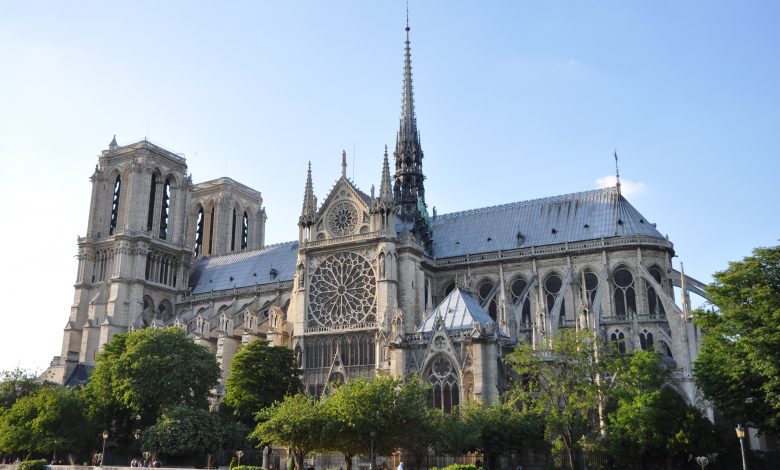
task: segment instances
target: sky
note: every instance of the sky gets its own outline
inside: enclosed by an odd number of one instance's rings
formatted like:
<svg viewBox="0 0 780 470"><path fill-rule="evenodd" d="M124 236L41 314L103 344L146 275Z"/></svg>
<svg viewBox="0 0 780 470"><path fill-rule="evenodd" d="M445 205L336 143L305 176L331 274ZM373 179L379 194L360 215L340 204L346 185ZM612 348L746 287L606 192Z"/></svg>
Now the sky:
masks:
<svg viewBox="0 0 780 470"><path fill-rule="evenodd" d="M318 1L215 2L9 1L0 2L0 198L4 203L0 235L4 263L0 273L0 370L20 367L42 371L61 350L62 332L69 315L76 273L76 237L86 232L92 174L99 154L115 135L120 146L145 138L185 157L195 183L227 175L262 192L268 217L266 242L270 244L296 239L307 165L311 161L316 196L321 202L341 173L341 150L348 152L348 173L364 191L379 185L384 144L393 146L400 116L406 3L399 1ZM613 184L617 150L624 195L675 244L675 267L704 282L757 247L779 244L780 128L780 3L775 1L412 1L409 7L416 112L425 156L426 200L439 214L515 201L582 191Z"/></svg>

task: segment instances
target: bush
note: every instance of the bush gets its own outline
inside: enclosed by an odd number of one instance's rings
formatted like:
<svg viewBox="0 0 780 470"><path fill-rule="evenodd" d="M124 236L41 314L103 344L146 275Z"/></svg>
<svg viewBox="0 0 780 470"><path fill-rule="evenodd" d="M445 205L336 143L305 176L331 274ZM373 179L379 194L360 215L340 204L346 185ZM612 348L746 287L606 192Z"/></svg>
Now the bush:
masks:
<svg viewBox="0 0 780 470"><path fill-rule="evenodd" d="M264 468L260 466L255 466L241 465L239 466L235 466L231 469L234 470L265 470Z"/></svg>
<svg viewBox="0 0 780 470"><path fill-rule="evenodd" d="M432 467L428 470L482 470L482 467L478 467L472 464L453 464L446 467L440 468L436 467Z"/></svg>
<svg viewBox="0 0 780 470"><path fill-rule="evenodd" d="M45 470L47 464L46 460L41 459L39 460L25 460L19 463L17 470Z"/></svg>

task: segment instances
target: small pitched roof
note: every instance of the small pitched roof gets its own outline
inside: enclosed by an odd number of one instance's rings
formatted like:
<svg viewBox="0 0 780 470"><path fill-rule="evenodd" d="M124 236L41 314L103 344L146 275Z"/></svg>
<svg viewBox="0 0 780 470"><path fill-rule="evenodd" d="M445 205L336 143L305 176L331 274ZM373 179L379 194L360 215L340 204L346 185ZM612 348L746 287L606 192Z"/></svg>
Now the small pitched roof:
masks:
<svg viewBox="0 0 780 470"><path fill-rule="evenodd" d="M616 187L612 187L507 204L441 215L432 220L434 253L439 258L506 250L522 247L538 246L613 237L644 236L664 239L663 235L622 196Z"/></svg>
<svg viewBox="0 0 780 470"><path fill-rule="evenodd" d="M189 285L192 289L191 294L198 294L244 287L289 281L293 279L295 272L298 242L294 241L267 246L259 250L247 251L201 259L189 280ZM276 270L276 276L272 279L270 270Z"/></svg>
<svg viewBox="0 0 780 470"><path fill-rule="evenodd" d="M451 291L416 330L417 333L431 332L435 327L437 318L442 317L446 330L469 330L476 324L486 327L490 324L495 324L495 322L473 297L468 293L457 287Z"/></svg>

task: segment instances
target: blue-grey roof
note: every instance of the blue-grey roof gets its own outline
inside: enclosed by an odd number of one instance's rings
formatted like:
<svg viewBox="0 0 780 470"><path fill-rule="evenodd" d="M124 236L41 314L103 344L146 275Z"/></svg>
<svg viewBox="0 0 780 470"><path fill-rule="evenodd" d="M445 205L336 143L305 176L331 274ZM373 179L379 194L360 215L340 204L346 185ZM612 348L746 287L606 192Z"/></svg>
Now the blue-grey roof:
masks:
<svg viewBox="0 0 780 470"><path fill-rule="evenodd" d="M291 281L294 277L298 243L294 241L267 246L259 250L247 251L201 259L189 280L189 285L192 289L191 294L198 294L210 292L272 283L277 282ZM272 269L277 271L276 278L272 279L270 274Z"/></svg>
<svg viewBox="0 0 780 470"><path fill-rule="evenodd" d="M662 234L637 211L618 191L616 187L612 187L571 194L440 215L433 220L433 248L436 257L441 258L512 249L520 247L536 246L622 236L645 236L663 238Z"/></svg>
<svg viewBox="0 0 780 470"><path fill-rule="evenodd" d="M475 323L479 323L483 328L492 323L495 323L480 305L471 295L456 286L442 301L416 330L417 333L432 332L438 317L443 318L446 330L467 330L472 328Z"/></svg>

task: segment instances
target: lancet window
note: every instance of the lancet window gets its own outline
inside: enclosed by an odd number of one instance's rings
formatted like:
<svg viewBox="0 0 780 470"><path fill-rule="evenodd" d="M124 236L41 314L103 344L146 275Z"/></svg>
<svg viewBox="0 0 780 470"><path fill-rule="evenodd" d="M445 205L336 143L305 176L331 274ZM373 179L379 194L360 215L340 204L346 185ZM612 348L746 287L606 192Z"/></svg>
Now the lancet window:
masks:
<svg viewBox="0 0 780 470"><path fill-rule="evenodd" d="M195 257L199 256L202 250L203 246L204 219L203 207L201 207L198 212L196 224L195 243Z"/></svg>
<svg viewBox="0 0 780 470"><path fill-rule="evenodd" d="M621 331L617 330L612 333L610 337L611 341L621 355L626 353L625 334Z"/></svg>
<svg viewBox="0 0 780 470"><path fill-rule="evenodd" d="M151 231L153 227L154 213L156 198L157 174L153 173L151 178L150 193L148 208L147 223L147 231Z"/></svg>
<svg viewBox="0 0 780 470"><path fill-rule="evenodd" d="M177 287L177 273L179 265L178 261L171 255L154 251L147 253L145 272L145 280L174 287Z"/></svg>
<svg viewBox="0 0 780 470"><path fill-rule="evenodd" d="M121 179L120 175L117 175L114 185L112 205L109 234L113 235L115 231L117 226L121 191Z"/></svg>
<svg viewBox="0 0 780 470"><path fill-rule="evenodd" d="M478 288L478 295L480 304L484 305L493 290L494 286L493 282L489 280L485 280L481 282ZM494 294L489 303L484 307L487 312L493 320L497 320L497 300Z"/></svg>
<svg viewBox="0 0 780 470"><path fill-rule="evenodd" d="M615 308L615 316L624 317L632 315L636 313L636 303L634 281L632 273L625 267L621 266L613 272L613 286L614 284L613 296Z"/></svg>
<svg viewBox="0 0 780 470"><path fill-rule="evenodd" d="M642 350L647 350L652 351L654 348L654 342L652 333L645 330L639 334L640 346Z"/></svg>
<svg viewBox="0 0 780 470"><path fill-rule="evenodd" d="M248 216L246 211L244 211L242 221L241 227L242 227L240 247L242 249L247 249L248 245L249 223Z"/></svg>
<svg viewBox="0 0 780 470"><path fill-rule="evenodd" d="M428 371L427 378L427 382L432 386L429 397L430 405L435 408L440 409L446 413L452 412L460 403L460 387L456 369L446 357L442 356L438 356L433 361Z"/></svg>
<svg viewBox="0 0 780 470"><path fill-rule="evenodd" d="M101 250L96 252L93 262L92 277L92 282L101 282L110 277L113 266L113 252L106 250Z"/></svg>
<svg viewBox="0 0 780 470"><path fill-rule="evenodd" d="M530 296L526 295L523 303L522 308L518 305L521 299L521 295L529 283L524 278L519 277L512 281L510 288L510 292L512 304L516 306L517 310L521 308L521 324L527 327L531 322L531 315Z"/></svg>
<svg viewBox="0 0 780 470"><path fill-rule="evenodd" d="M214 223L216 207L212 207L210 213L209 226L208 249L207 254L210 255L213 253L214 229Z"/></svg>
<svg viewBox="0 0 780 470"><path fill-rule="evenodd" d="M665 311L662 303L660 297L653 286L650 283L646 281L647 293L648 311L651 317L661 317L665 316ZM655 266L651 266L649 271L654 280L663 286L661 271Z"/></svg>
<svg viewBox="0 0 780 470"><path fill-rule="evenodd" d="M562 290L563 284L561 277L554 273L545 278L544 288L546 307L548 316L552 313L555 303ZM566 314L565 309L565 299L561 299L559 315L561 325L564 323Z"/></svg>
<svg viewBox="0 0 780 470"><path fill-rule="evenodd" d="M161 211L160 218L160 223L159 238L166 239L168 234L169 214L169 210L171 191L171 183L169 177L165 182L163 190L162 199Z"/></svg>
<svg viewBox="0 0 780 470"><path fill-rule="evenodd" d="M590 309L593 306L598 286L598 276L594 272L587 268L583 273L583 283L585 291L585 296L587 300L588 306Z"/></svg>
<svg viewBox="0 0 780 470"><path fill-rule="evenodd" d="M231 251L235 251L236 241L236 234L237 212L235 208L234 208L232 212L231 235Z"/></svg>

